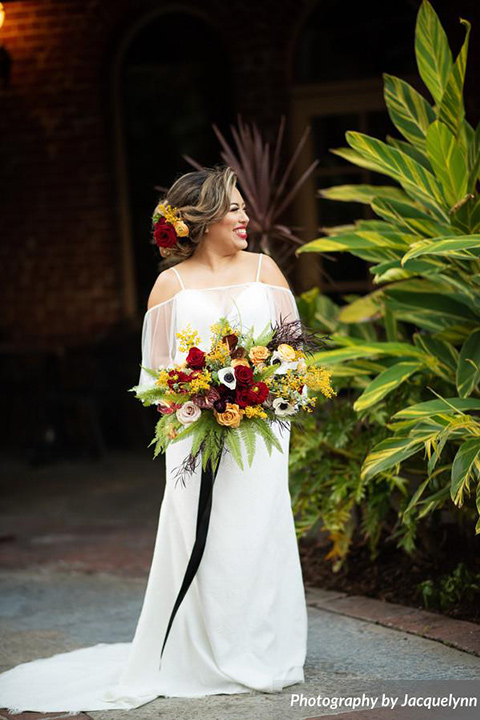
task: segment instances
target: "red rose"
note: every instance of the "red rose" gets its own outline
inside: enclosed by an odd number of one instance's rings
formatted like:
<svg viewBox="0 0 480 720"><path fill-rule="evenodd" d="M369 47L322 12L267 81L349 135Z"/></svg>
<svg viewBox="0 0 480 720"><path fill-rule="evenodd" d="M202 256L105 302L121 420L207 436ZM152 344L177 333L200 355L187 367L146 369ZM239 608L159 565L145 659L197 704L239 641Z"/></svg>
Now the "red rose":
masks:
<svg viewBox="0 0 480 720"><path fill-rule="evenodd" d="M248 390L250 400L251 404L259 404L263 403L266 399L269 393L269 388L264 382L260 381L253 384Z"/></svg>
<svg viewBox="0 0 480 720"><path fill-rule="evenodd" d="M189 351L186 360L188 366L193 369L200 369L204 368L205 364L205 353L200 349L196 347L192 347Z"/></svg>
<svg viewBox="0 0 480 720"><path fill-rule="evenodd" d="M248 388L243 387L239 387L236 391L235 401L241 408L245 408L247 406L252 404L250 397L250 392Z"/></svg>
<svg viewBox="0 0 480 720"><path fill-rule="evenodd" d="M253 380L253 369L244 365L236 365L234 368L235 377L239 385L246 386L251 384Z"/></svg>
<svg viewBox="0 0 480 720"><path fill-rule="evenodd" d="M167 222L165 218L161 217L158 222L154 226L154 238L158 247L165 247L169 248L175 246L177 243L178 237L174 227L171 223Z"/></svg>
<svg viewBox="0 0 480 720"><path fill-rule="evenodd" d="M181 370L170 370L169 373L169 379L167 380L167 384L169 388L175 390L174 385L178 383L181 384L177 391L178 392L189 392L181 386L185 383L189 383L193 379L198 376L198 372L194 372L189 374Z"/></svg>

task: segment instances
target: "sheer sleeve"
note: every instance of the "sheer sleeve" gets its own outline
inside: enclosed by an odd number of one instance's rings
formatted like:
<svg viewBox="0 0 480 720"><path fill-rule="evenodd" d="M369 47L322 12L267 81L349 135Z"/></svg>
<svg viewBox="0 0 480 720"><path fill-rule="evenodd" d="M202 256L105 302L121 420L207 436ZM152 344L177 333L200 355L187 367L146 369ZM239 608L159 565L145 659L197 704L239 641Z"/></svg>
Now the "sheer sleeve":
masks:
<svg viewBox="0 0 480 720"><path fill-rule="evenodd" d="M173 362L174 346L174 302L167 301L151 308L145 314L142 328L141 343L141 362L142 366L156 370L160 367L167 367ZM146 385L153 384L153 378L142 368L140 372L139 385Z"/></svg>
<svg viewBox="0 0 480 720"><path fill-rule="evenodd" d="M280 318L285 321L289 322L300 319L300 317L294 295L290 289L278 286L270 286L269 291L271 307L271 314L272 322L279 322Z"/></svg>

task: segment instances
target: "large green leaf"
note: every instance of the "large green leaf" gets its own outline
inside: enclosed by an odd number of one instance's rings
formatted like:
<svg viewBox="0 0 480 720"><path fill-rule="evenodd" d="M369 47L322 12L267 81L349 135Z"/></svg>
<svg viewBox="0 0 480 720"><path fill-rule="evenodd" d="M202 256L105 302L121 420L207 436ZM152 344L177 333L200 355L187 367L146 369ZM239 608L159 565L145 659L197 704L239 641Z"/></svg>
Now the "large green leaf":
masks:
<svg viewBox="0 0 480 720"><path fill-rule="evenodd" d="M368 480L379 473L389 469L421 450L423 446L423 440L419 438L402 437L402 438L395 437L384 440L375 446L367 456L362 466L361 475L363 479Z"/></svg>
<svg viewBox="0 0 480 720"><path fill-rule="evenodd" d="M390 117L393 123L406 139L422 148L425 146L426 129L436 118L435 112L425 98L406 82L394 76L384 73L384 95Z"/></svg>
<svg viewBox="0 0 480 720"><path fill-rule="evenodd" d="M402 201L394 199L385 199L376 197L371 201L371 206L375 213L386 220L418 236L424 237L436 237L450 234L453 230L447 223L443 224L433 219L419 208L415 208ZM412 238L412 242L417 238Z"/></svg>
<svg viewBox="0 0 480 720"><path fill-rule="evenodd" d="M305 244L298 248L298 253L307 252L317 252L350 251L364 249L390 248L405 251L410 245L411 235L395 231L385 231L381 233L378 232L358 230L358 231L338 235L319 238Z"/></svg>
<svg viewBox="0 0 480 720"><path fill-rule="evenodd" d="M466 20L461 18L460 21L466 28L466 36L463 45L449 74L446 87L439 107L438 118L450 128L455 137L457 137L460 127L463 122L465 114L463 99L463 90L465 75L471 24Z"/></svg>
<svg viewBox="0 0 480 720"><path fill-rule="evenodd" d="M437 291L431 290L422 292L418 284L414 285L412 281L408 283L402 283L395 287L390 287L384 288L386 297L408 306L414 311L419 310L423 312L428 312L434 316L447 316L454 320L466 320L466 319L477 320L477 315L462 300L452 292L444 294L440 292L440 287Z"/></svg>
<svg viewBox="0 0 480 720"><path fill-rule="evenodd" d="M408 362L398 362L387 369L374 378L365 390L354 403L353 408L357 411L362 410L376 403L400 385L414 373L422 367L422 363L418 361L410 361Z"/></svg>
<svg viewBox="0 0 480 720"><path fill-rule="evenodd" d="M428 334L418 333L414 333L414 341L416 345L422 348L425 352L429 353L434 360L444 365L447 372L447 379L451 381L453 376L456 372L458 360L458 352L452 344L435 338Z"/></svg>
<svg viewBox="0 0 480 720"><path fill-rule="evenodd" d="M469 176L467 186L467 192L474 193L478 177L479 179L480 169L480 123L479 121L475 132L472 136L468 146L469 163L468 161L469 169Z"/></svg>
<svg viewBox="0 0 480 720"><path fill-rule="evenodd" d="M465 493L470 491L469 484L474 470L480 473L480 437L476 437L468 440L461 445L456 455L452 465L451 478L450 495L453 502L460 507L463 505Z"/></svg>
<svg viewBox="0 0 480 720"><path fill-rule="evenodd" d="M352 148L344 147L338 148L331 148L330 152L358 166L380 173L384 173L383 167L380 163L376 162L371 158L367 158Z"/></svg>
<svg viewBox="0 0 480 720"><path fill-rule="evenodd" d="M480 250L480 234L473 234L471 235L455 236L436 238L429 240L423 240L415 243L402 259L403 265L407 260L424 255L443 255L463 259L471 259L476 257L479 253L471 251Z"/></svg>
<svg viewBox="0 0 480 720"><path fill-rule="evenodd" d="M457 389L459 394L462 398L468 397L473 391L480 381L480 329L473 331L463 345L460 354L458 362L456 378Z"/></svg>
<svg viewBox="0 0 480 720"><path fill-rule="evenodd" d="M426 205L438 216L443 220L448 220L443 208L444 203L442 189L440 184L434 175L417 162L402 152L377 139L359 132L347 131L346 138L351 147L365 158L381 167L383 172L398 181L408 194Z"/></svg>
<svg viewBox="0 0 480 720"><path fill-rule="evenodd" d="M318 193L320 196L330 200L334 200L350 202L357 202L370 204L374 197L389 199L401 200L405 203L410 203L410 207L415 207L414 202L401 189L394 186L385 186L360 184L358 185L350 185L346 184L319 189Z"/></svg>
<svg viewBox="0 0 480 720"><path fill-rule="evenodd" d="M426 417L430 417L438 413L449 413L475 411L480 411L480 399L463 398L453 397L447 397L447 398L428 401L416 404L403 409L395 413L391 419L416 419L420 420Z"/></svg>
<svg viewBox="0 0 480 720"><path fill-rule="evenodd" d="M434 121L427 130L427 152L435 174L442 184L444 195L447 202L452 206L466 195L468 178L466 161L457 141L446 125L439 121Z"/></svg>
<svg viewBox="0 0 480 720"><path fill-rule="evenodd" d="M407 358L417 358L426 362L429 356L419 348L413 345L407 343L395 342L375 342L363 343L362 341L352 342L352 338L337 335L333 335L331 339L336 342L346 346L336 349L314 353L312 359L314 364L323 365L333 365L350 360L355 360L361 358L370 358L386 356Z"/></svg>
<svg viewBox="0 0 480 720"><path fill-rule="evenodd" d="M421 149L417 146L413 145L406 141L401 140L387 134L386 138L385 138L388 145L404 153L425 168L428 172L433 172L431 165L425 150Z"/></svg>
<svg viewBox="0 0 480 720"><path fill-rule="evenodd" d="M453 61L446 34L432 6L428 0L423 0L417 18L415 32L415 49L417 64L421 78L431 93L435 102L439 104L444 94Z"/></svg>
<svg viewBox="0 0 480 720"><path fill-rule="evenodd" d="M347 305L342 307L339 312L338 319L343 323L363 323L381 315L381 309L378 302L383 295L383 290L377 290L357 299Z"/></svg>

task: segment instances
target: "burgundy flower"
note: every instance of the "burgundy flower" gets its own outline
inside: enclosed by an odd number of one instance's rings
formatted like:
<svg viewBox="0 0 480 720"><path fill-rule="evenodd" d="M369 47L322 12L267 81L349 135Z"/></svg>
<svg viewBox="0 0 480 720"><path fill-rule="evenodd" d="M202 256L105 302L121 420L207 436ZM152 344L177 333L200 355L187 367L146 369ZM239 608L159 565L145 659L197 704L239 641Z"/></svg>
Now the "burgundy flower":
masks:
<svg viewBox="0 0 480 720"><path fill-rule="evenodd" d="M176 233L175 228L171 223L167 222L165 218L161 217L154 225L154 238L158 246L170 248L176 245L178 240L178 237Z"/></svg>
<svg viewBox="0 0 480 720"><path fill-rule="evenodd" d="M215 402L221 398L220 392L215 388L210 388L210 389L205 396L198 394L192 397L192 401L196 404L202 409L213 409Z"/></svg>
<svg viewBox="0 0 480 720"><path fill-rule="evenodd" d="M219 413L224 413L226 409L227 401L223 398L220 399L214 402L214 409Z"/></svg>
<svg viewBox="0 0 480 720"><path fill-rule="evenodd" d="M234 369L236 379L238 384L244 386L248 386L252 384L253 380L253 369L244 365L236 365Z"/></svg>
<svg viewBox="0 0 480 720"><path fill-rule="evenodd" d="M248 390L250 402L250 404L259 404L263 403L266 399L269 393L269 389L267 385L262 381L258 381L251 386Z"/></svg>
<svg viewBox="0 0 480 720"><path fill-rule="evenodd" d="M205 367L205 353L200 349L196 347L192 347L189 351L186 360L188 366L193 369L201 369Z"/></svg>
<svg viewBox="0 0 480 720"><path fill-rule="evenodd" d="M250 396L250 389L243 387L241 387L236 390L236 397L235 401L241 408L245 408L247 406L252 404Z"/></svg>

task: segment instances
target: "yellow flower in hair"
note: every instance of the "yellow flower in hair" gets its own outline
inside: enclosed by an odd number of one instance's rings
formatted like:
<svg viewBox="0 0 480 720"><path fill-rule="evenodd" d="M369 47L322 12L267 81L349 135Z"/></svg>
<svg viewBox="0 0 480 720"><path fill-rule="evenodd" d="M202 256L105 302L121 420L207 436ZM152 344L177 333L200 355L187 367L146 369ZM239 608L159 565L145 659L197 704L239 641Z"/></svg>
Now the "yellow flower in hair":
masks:
<svg viewBox="0 0 480 720"><path fill-rule="evenodd" d="M155 209L155 214L159 214L163 216L167 222L171 223L174 227L176 232L179 237L185 237L189 235L189 229L186 223L182 219L177 208L168 204L159 203Z"/></svg>

